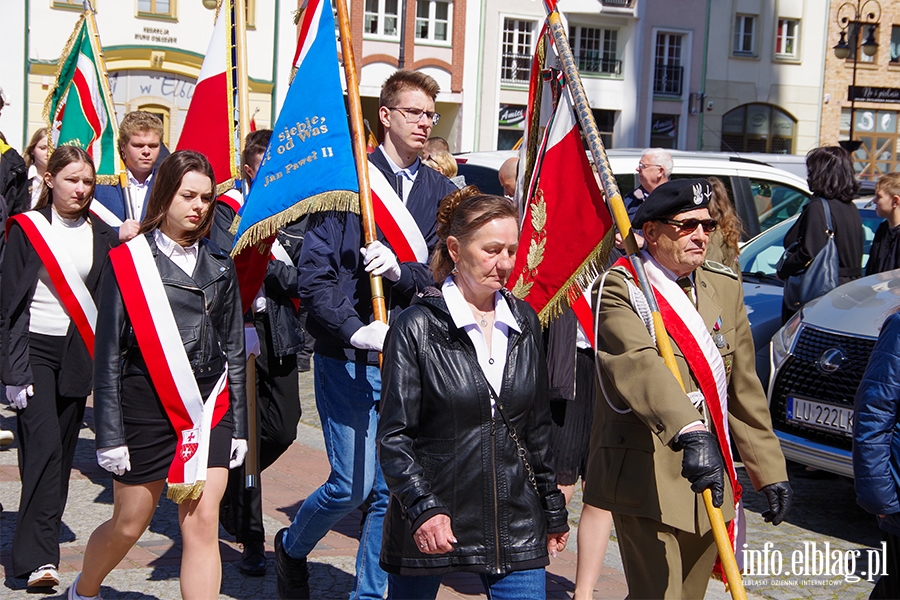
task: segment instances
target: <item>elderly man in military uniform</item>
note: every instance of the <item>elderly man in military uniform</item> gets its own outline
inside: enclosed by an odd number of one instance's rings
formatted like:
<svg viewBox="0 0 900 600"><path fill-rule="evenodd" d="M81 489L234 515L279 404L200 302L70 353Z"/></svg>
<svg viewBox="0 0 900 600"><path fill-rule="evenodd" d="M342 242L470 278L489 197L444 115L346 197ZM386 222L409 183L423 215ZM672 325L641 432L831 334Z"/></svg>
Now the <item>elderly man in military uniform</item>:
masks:
<svg viewBox="0 0 900 600"><path fill-rule="evenodd" d="M600 390L596 404L584 502L612 512L631 598L703 598L716 560L716 546L700 492L710 488L714 504L721 507L726 522L734 520L741 491L734 469L730 440L734 440L755 489L765 494L770 509L762 515L776 526L785 518L792 496L781 449L772 429L766 399L754 368L754 347L744 306L741 283L734 272L721 264L704 261L708 241L717 224L709 215L710 184L703 179L669 181L654 190L635 215L633 227L642 228L647 244L641 255L660 307L684 390L658 353L650 312L627 259L621 259L592 287L597 316L597 354Z"/></svg>

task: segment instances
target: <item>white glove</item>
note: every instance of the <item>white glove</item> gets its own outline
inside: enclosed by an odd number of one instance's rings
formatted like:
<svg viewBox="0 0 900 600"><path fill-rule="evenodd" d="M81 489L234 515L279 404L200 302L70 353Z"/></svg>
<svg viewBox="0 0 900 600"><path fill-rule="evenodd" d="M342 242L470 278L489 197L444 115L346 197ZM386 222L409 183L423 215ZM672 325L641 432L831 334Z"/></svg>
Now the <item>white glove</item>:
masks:
<svg viewBox="0 0 900 600"><path fill-rule="evenodd" d="M245 341L245 356L248 361L251 356L259 356L261 348L258 333L255 326L251 324L244 327Z"/></svg>
<svg viewBox="0 0 900 600"><path fill-rule="evenodd" d="M248 444L247 440L241 439L232 439L231 448L231 459L229 463L229 469L234 469L241 466L244 462L248 449Z"/></svg>
<svg viewBox="0 0 900 600"><path fill-rule="evenodd" d="M360 249L365 265L365 271L378 276L382 276L393 282L397 282L401 274L400 267L397 258L391 250L380 242L376 240L371 243L366 247Z"/></svg>
<svg viewBox="0 0 900 600"><path fill-rule="evenodd" d="M9 404L20 410L27 408L27 397L33 396L33 386L31 385L24 386L8 385L6 388L6 397Z"/></svg>
<svg viewBox="0 0 900 600"><path fill-rule="evenodd" d="M359 329L351 336L350 341L351 345L359 349L381 352L383 348L384 342L389 326L381 321L375 321Z"/></svg>
<svg viewBox="0 0 900 600"><path fill-rule="evenodd" d="M126 444L121 446L103 448L96 451L97 459L98 464L104 469L116 475L120 476L131 469L129 451Z"/></svg>

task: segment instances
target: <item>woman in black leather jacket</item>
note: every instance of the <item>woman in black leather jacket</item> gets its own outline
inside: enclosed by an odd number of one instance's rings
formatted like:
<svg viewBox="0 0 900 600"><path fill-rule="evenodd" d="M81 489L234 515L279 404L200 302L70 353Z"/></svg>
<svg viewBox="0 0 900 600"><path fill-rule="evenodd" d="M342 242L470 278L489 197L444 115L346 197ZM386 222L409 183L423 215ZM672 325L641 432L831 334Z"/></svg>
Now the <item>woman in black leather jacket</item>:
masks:
<svg viewBox="0 0 900 600"><path fill-rule="evenodd" d="M439 242L432 259L432 270L442 289L426 288L392 326L386 339L380 422L378 432L380 462L392 496L384 525L381 565L389 574L389 598L435 598L444 572L477 571L492 598L545 598L544 568L549 562L548 555L564 548L569 533L564 498L557 488L549 450L550 419L547 375L538 317L526 303L516 300L504 287L514 264L518 241L517 210L502 197L482 195L472 186L444 198L438 213Z"/></svg>
<svg viewBox="0 0 900 600"><path fill-rule="evenodd" d="M168 476L168 496L179 503L179 520L184 541L180 583L184 598L218 598L222 569L218 546L218 508L226 486L228 469L242 463L247 448L243 325L237 279L231 257L204 238L212 222L215 181L212 167L202 154L182 150L167 157L160 166L139 235L112 255L102 279L95 357L94 415L98 463L114 474L114 516L94 531L85 550L84 569L68 592L70 600L98 595L102 581L147 529ZM147 307L152 302L154 273L140 271L142 264L156 265L161 286L185 350L188 368L177 345L165 351L166 360L149 340L171 339L161 328L148 339L145 317L138 317L135 285L145 291ZM179 415L190 412L190 398L205 399L200 415L213 411L210 426L199 417L185 425ZM186 462L198 453L202 458L204 445L208 450L207 471L190 480ZM141 282L131 284L124 265L131 265ZM178 382L174 394L164 375ZM177 365L183 363L186 377L179 378ZM152 322L166 322L151 309ZM227 388L223 389L221 377L227 369ZM176 366L159 371L159 364ZM178 480L180 468L186 472L182 480ZM133 262L122 262L129 252Z"/></svg>

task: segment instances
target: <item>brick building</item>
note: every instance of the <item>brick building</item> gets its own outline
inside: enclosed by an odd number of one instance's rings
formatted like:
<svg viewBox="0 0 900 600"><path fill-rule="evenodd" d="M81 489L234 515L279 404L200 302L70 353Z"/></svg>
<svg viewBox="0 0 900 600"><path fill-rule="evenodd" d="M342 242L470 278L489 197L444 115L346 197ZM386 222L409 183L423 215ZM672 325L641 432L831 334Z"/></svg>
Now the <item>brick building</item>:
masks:
<svg viewBox="0 0 900 600"><path fill-rule="evenodd" d="M820 135L820 144L833 144L850 139L851 117L853 112L853 139L861 142L861 146L854 152L854 164L862 179L874 179L882 173L900 171L898 116L900 112L900 0L863 0L860 4L861 17L855 21L856 2L831 0L828 27L828 51L825 56L823 98ZM840 60L831 49L841 41L842 30L849 49L848 57ZM869 57L860 47L868 41L870 30L877 46ZM856 101L851 103L854 63L856 67Z"/></svg>

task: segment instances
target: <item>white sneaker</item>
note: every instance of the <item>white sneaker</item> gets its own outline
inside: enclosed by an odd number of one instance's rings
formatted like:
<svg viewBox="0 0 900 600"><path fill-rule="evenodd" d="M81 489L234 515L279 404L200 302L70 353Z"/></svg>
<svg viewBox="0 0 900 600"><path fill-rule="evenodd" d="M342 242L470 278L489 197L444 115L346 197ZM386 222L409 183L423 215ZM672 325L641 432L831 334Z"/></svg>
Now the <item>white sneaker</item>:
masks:
<svg viewBox="0 0 900 600"><path fill-rule="evenodd" d="M94 596L85 596L79 595L76 591L77 584L80 578L81 572L76 577L72 585L69 587L67 595L67 600L102 600L102 599L99 593Z"/></svg>
<svg viewBox="0 0 900 600"><path fill-rule="evenodd" d="M14 440L14 435L12 431L0 429L0 446L6 446L11 444Z"/></svg>
<svg viewBox="0 0 900 600"><path fill-rule="evenodd" d="M54 565L48 564L35 569L28 578L27 587L56 587L59 583L59 577L57 568Z"/></svg>

